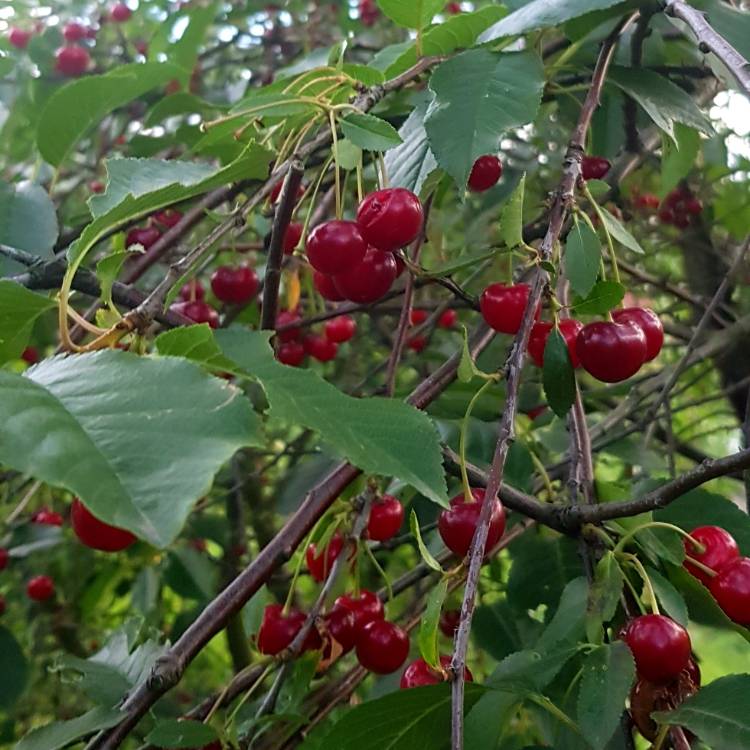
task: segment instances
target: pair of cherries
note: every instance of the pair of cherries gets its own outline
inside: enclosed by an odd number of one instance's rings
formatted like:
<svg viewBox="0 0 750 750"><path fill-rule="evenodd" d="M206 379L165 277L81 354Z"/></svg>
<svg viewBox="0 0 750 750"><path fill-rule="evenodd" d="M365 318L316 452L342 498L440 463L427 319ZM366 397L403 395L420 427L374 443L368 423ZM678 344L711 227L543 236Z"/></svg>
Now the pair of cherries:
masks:
<svg viewBox="0 0 750 750"><path fill-rule="evenodd" d="M182 286L179 295L179 300L171 305L171 309L182 314L197 324L207 324L214 329L219 327L219 315L217 310L204 299L205 291L201 283L195 279Z"/></svg>
<svg viewBox="0 0 750 750"><path fill-rule="evenodd" d="M276 358L284 364L297 367L301 365L307 355L321 362L327 362L332 360L337 356L339 344L347 342L356 334L357 326L353 318L346 315L341 315L326 321L323 327L323 334L311 333L303 336L300 328L293 327L277 334L278 343L276 349ZM277 326L286 326L301 320L299 313L295 311L282 311L277 317Z"/></svg>
<svg viewBox="0 0 750 750"><path fill-rule="evenodd" d="M390 188L376 191L366 196L358 207L356 221L334 220L318 225L307 238L306 251L308 260L316 273L315 284L326 299L344 299L363 304L371 303L380 299L388 292L399 273L399 266L393 252L415 240L423 226L424 214L421 202L415 194L403 188Z"/></svg>
<svg viewBox="0 0 750 750"><path fill-rule="evenodd" d="M485 498L485 491L481 488L471 488L472 500L468 500L462 493L451 499L449 508L441 512L438 518L438 531L445 545L456 555L461 558L465 557L469 550L471 545ZM504 506L496 497L492 502L487 538L484 549L485 556L498 542L504 533L506 521Z"/></svg>

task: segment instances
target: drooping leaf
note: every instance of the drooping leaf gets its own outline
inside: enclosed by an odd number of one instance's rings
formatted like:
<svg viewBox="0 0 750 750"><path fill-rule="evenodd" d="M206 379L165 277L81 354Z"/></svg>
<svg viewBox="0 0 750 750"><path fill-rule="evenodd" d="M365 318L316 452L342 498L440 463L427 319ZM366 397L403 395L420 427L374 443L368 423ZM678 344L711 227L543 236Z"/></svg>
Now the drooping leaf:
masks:
<svg viewBox="0 0 750 750"><path fill-rule="evenodd" d="M54 205L46 191L40 185L28 184L18 186L9 184L0 180L0 243L44 258L49 257L58 236L58 224ZM0 267L8 262L3 258L0 262Z"/></svg>
<svg viewBox="0 0 750 750"><path fill-rule="evenodd" d="M577 314L605 314L610 310L614 308L621 302L624 297L626 289L622 284L614 281L607 280L597 282L585 298L577 297L574 301L572 308Z"/></svg>
<svg viewBox="0 0 750 750"><path fill-rule="evenodd" d="M195 501L209 490L214 474L236 449L246 445L259 445L259 420L239 390L218 379L207 375L193 364L182 359L141 357L112 350L69 357L60 356L46 360L21 375L0 371L0 416L5 426L0 442L0 460L9 466L76 493L99 519L127 529L156 546L166 546L177 536Z"/></svg>
<svg viewBox="0 0 750 750"><path fill-rule="evenodd" d="M411 29L420 30L427 26L435 15L443 9L444 5L443 0L412 0L405 2L401 0L377 0L378 5L386 16L400 26Z"/></svg>
<svg viewBox="0 0 750 750"><path fill-rule="evenodd" d="M679 182L689 174L700 150L701 140L700 135L696 129L689 127L678 122L674 127L674 140L667 137L662 137L662 152L660 193L662 197L677 186Z"/></svg>
<svg viewBox="0 0 750 750"><path fill-rule="evenodd" d="M5 626L0 626L0 662L3 666L4 677L0 682L0 708L8 712L24 692L28 679L28 663L18 642L12 633Z"/></svg>
<svg viewBox="0 0 750 750"><path fill-rule="evenodd" d="M576 221L567 238L564 256L564 270L574 292L582 297L586 297L592 290L599 274L601 262L601 244L597 235L585 221Z"/></svg>
<svg viewBox="0 0 750 750"><path fill-rule="evenodd" d="M470 748L495 748L504 729L509 725L522 698L516 692L504 690L491 690L484 694L467 714L465 721L464 739L465 747Z"/></svg>
<svg viewBox="0 0 750 750"><path fill-rule="evenodd" d="M603 635L602 626L611 620L616 611L624 583L624 576L614 555L611 551L606 551L597 564L593 581L590 587L588 598L586 618L586 629L588 640L593 643L601 643Z"/></svg>
<svg viewBox="0 0 750 750"><path fill-rule="evenodd" d="M0 280L0 364L19 357L27 345L35 320L46 311L55 307L55 302L49 298L30 291L19 284L10 281Z"/></svg>
<svg viewBox="0 0 750 750"><path fill-rule="evenodd" d="M688 611L684 600L680 594L670 582L660 573L652 567L646 567L646 571L648 575L657 598L664 611L673 619L685 627L688 625Z"/></svg>
<svg viewBox="0 0 750 750"><path fill-rule="evenodd" d="M416 541L420 555L427 566L436 571L442 572L442 567L435 557L429 551L422 538L418 519L415 511L412 509L410 516L410 529Z"/></svg>
<svg viewBox="0 0 750 750"><path fill-rule="evenodd" d="M644 254L645 252L637 240L612 213L602 206L599 207L603 218L603 222L610 235L618 242L629 249L639 254Z"/></svg>
<svg viewBox="0 0 750 750"><path fill-rule="evenodd" d="M100 294L101 298L108 306L112 307L113 305L111 294L112 287L118 276L123 265L129 256L134 254L126 250L116 252L106 256L98 261L96 267L96 271L100 284L101 290Z"/></svg>
<svg viewBox="0 0 750 750"><path fill-rule="evenodd" d="M17 743L14 750L58 750L94 732L112 727L122 720L122 715L118 710L97 707L80 716L67 721L56 722L33 730Z"/></svg>
<svg viewBox="0 0 750 750"><path fill-rule="evenodd" d="M402 143L402 138L392 125L383 119L368 114L352 113L341 120L341 127L344 134L353 144L365 150L376 151L385 151Z"/></svg>
<svg viewBox="0 0 750 750"><path fill-rule="evenodd" d="M217 740L217 732L209 725L197 721L166 719L160 719L146 737L145 741L160 748L170 749L175 748L197 748Z"/></svg>
<svg viewBox="0 0 750 750"><path fill-rule="evenodd" d="M356 169L362 157L362 149L354 144L350 139L339 139L333 149L337 164L342 169L350 171Z"/></svg>
<svg viewBox="0 0 750 750"><path fill-rule="evenodd" d="M567 583L560 597L557 609L536 644L536 649L543 652L552 650L553 647L560 648L576 641L583 632L588 592L588 584L585 578L579 577Z"/></svg>
<svg viewBox="0 0 750 750"><path fill-rule="evenodd" d="M439 668L438 627L442 607L447 593L448 585L446 579L441 579L430 591L424 613L421 620L418 641L421 655L424 660L434 668Z"/></svg>
<svg viewBox="0 0 750 750"><path fill-rule="evenodd" d="M544 392L549 406L558 417L564 418L575 400L576 384L574 370L571 362L567 344L559 329L553 328L549 334L545 346L543 357L543 378Z"/></svg>
<svg viewBox="0 0 750 750"><path fill-rule="evenodd" d="M525 180L526 176L524 172L519 182L501 211L500 220L500 232L504 242L509 248L513 248L523 244L523 211L525 188Z"/></svg>

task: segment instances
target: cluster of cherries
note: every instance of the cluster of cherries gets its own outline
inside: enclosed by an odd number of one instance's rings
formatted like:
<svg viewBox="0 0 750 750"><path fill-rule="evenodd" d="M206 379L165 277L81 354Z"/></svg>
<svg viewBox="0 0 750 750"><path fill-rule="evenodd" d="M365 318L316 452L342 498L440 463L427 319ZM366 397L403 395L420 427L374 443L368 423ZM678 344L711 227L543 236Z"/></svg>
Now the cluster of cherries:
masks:
<svg viewBox="0 0 750 750"><path fill-rule="evenodd" d="M332 360L337 356L339 344L349 341L356 334L357 326L353 318L347 315L339 315L325 322L322 333L311 332L304 335L299 327L293 325L302 319L298 311L281 311L277 317L277 327L285 326L284 330L277 332L276 358L284 364L297 367L303 363L307 355L320 362L327 362Z"/></svg>
<svg viewBox="0 0 750 750"><path fill-rule="evenodd" d="M703 210L703 205L700 199L695 196L687 186L680 186L669 193L662 202L659 197L651 193L637 194L633 195L633 205L638 209L645 211L658 211L659 220L665 224L670 224L680 229L688 228L695 217L699 216Z"/></svg>
<svg viewBox="0 0 750 750"><path fill-rule="evenodd" d="M146 251L156 243L161 236L162 232L173 227L182 219L183 215L178 209L166 209L155 213L150 216L147 225L143 227L133 227L126 235L125 243L126 249L139 243ZM100 182L96 181L90 185L93 192L101 192L100 187L104 189Z"/></svg>
<svg viewBox="0 0 750 750"><path fill-rule="evenodd" d="M610 321L597 321L585 325L574 319L560 320L559 330L566 342L571 362L574 367L582 366L587 372L599 380L610 383L623 381L637 373L642 366L656 357L662 349L664 337L663 327L657 315L649 308L631 307L612 311ZM518 333L530 294L530 286L522 283L511 285L494 283L486 288L480 298L480 309L485 320L494 330L509 334ZM536 320L531 330L528 348L532 360L540 367L543 363L543 352L553 324ZM537 309L536 318L541 312Z"/></svg>

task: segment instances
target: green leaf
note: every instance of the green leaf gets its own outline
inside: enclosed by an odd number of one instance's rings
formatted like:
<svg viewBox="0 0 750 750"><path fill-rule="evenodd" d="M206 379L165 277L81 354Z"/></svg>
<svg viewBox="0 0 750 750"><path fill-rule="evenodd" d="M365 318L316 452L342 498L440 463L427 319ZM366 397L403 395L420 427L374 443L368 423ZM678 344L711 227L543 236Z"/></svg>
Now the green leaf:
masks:
<svg viewBox="0 0 750 750"><path fill-rule="evenodd" d="M676 710L655 712L652 716L658 721L685 727L695 733L699 738L718 750L743 750L750 747L750 711L748 711L748 695L750 695L750 674L736 674L720 678L702 687L698 693L684 701Z"/></svg>
<svg viewBox="0 0 750 750"><path fill-rule="evenodd" d="M599 281L593 287L586 298L577 297L571 308L578 314L598 314L602 315L619 305L624 297L626 289L622 284L614 281Z"/></svg>
<svg viewBox="0 0 750 750"><path fill-rule="evenodd" d="M428 550L422 538L418 519L414 510L412 510L410 516L410 529L416 540L421 557L427 566L436 571L442 572L442 567L440 564Z"/></svg>
<svg viewBox="0 0 750 750"><path fill-rule="evenodd" d="M0 280L0 363L19 357L27 345L35 320L46 311L56 307L56 303L48 297L32 292L19 284L5 280Z"/></svg>
<svg viewBox="0 0 750 750"><path fill-rule="evenodd" d="M519 616L507 601L501 600L488 605L481 605L476 609L472 624L472 637L480 648L488 653L497 660L503 659L523 646L520 630L521 623L526 636L530 623L524 614L522 622Z"/></svg>
<svg viewBox="0 0 750 750"><path fill-rule="evenodd" d="M624 583L624 576L614 555L611 551L606 551L597 564L593 581L589 590L586 618L586 629L588 640L593 643L601 643L603 636L602 626L613 618L617 608Z"/></svg>
<svg viewBox="0 0 750 750"><path fill-rule="evenodd" d="M4 439L0 440L0 460L8 466L75 493L103 521L127 529L156 546L167 546L178 534L195 501L209 490L215 472L241 446L260 445L259 419L239 390L224 381L210 376L190 362L174 358L139 357L116 349L71 357L59 356L44 361L21 375L0 371L0 420L5 424Z"/></svg>
<svg viewBox="0 0 750 750"><path fill-rule="evenodd" d="M510 726L522 698L513 691L499 690L491 690L481 697L467 715L465 720L464 743L466 748L497 748L499 739L506 727Z"/></svg>
<svg viewBox="0 0 750 750"><path fill-rule="evenodd" d="M374 151L385 151L402 143L402 138L393 126L385 120L368 114L352 113L341 120L342 133L354 144L365 150Z"/></svg>
<svg viewBox="0 0 750 750"><path fill-rule="evenodd" d="M0 242L16 249L25 251L44 258L50 257L52 249L58 237L58 224L54 205L46 191L38 185L32 184L17 186L0 181Z"/></svg>
<svg viewBox="0 0 750 750"><path fill-rule="evenodd" d="M524 650L513 653L501 661L487 681L488 685L497 688L516 689L520 695L533 691L541 691L550 683L565 665L578 651L577 647L566 644L546 652L541 652L537 650Z"/></svg>
<svg viewBox="0 0 750 750"><path fill-rule="evenodd" d="M410 0L406 3L402 0L377 0L378 5L386 16L400 26L411 29L420 30L429 24L433 17L443 9L445 0Z"/></svg>
<svg viewBox="0 0 750 750"><path fill-rule="evenodd" d="M348 171L355 170L362 157L362 150L351 141L347 139L339 139L333 150L339 167Z"/></svg>
<svg viewBox="0 0 750 750"><path fill-rule="evenodd" d="M677 85L657 73L642 68L634 69L617 66L611 66L607 80L621 88L624 92L635 99L649 115L658 127L674 139L674 126L676 122L695 128L709 135L713 134L714 130L709 118L698 108L693 98Z"/></svg>
<svg viewBox="0 0 750 750"><path fill-rule="evenodd" d="M666 137L662 138L662 152L660 193L663 198L684 178L690 173L700 150L701 142L700 134L693 128L685 126L678 122L674 128L674 140Z"/></svg>
<svg viewBox="0 0 750 750"><path fill-rule="evenodd" d="M101 288L100 297L110 308L114 306L111 296L112 287L118 276L123 265L127 258L133 254L131 251L119 251L106 256L97 262L96 269L96 273L100 283Z"/></svg>
<svg viewBox="0 0 750 750"><path fill-rule="evenodd" d="M421 620L418 641L421 656L428 664L435 668L440 668L438 644L438 625L443 604L447 595L448 585L447 579L443 578L433 587L428 596L424 613Z"/></svg>
<svg viewBox="0 0 750 750"><path fill-rule="evenodd" d="M217 740L217 733L211 726L194 720L185 720L163 719L158 721L146 737L145 741L160 748L170 749L175 748L197 748Z"/></svg>
<svg viewBox="0 0 750 750"><path fill-rule="evenodd" d="M58 750L90 734L113 726L122 720L123 714L116 710L99 707L71 720L52 723L32 731L17 743L14 750Z"/></svg>
<svg viewBox="0 0 750 750"><path fill-rule="evenodd" d="M191 6L186 14L189 19L187 27L183 29L181 35L177 41L171 41L166 50L169 62L173 62L181 68L181 73L177 77L183 84L187 84L198 59L198 54L207 32L213 23L216 16L218 1L214 0L207 3Z"/></svg>
<svg viewBox="0 0 750 750"><path fill-rule="evenodd" d="M605 750L619 724L635 675L635 667L632 655L626 644L620 641L601 646L588 654L584 662L577 707L577 718L582 734L594 750Z"/></svg>
<svg viewBox="0 0 750 750"><path fill-rule="evenodd" d="M216 576L214 567L205 555L192 548L179 548L169 552L167 558L167 564L163 574L164 583L183 598L209 601L214 596L216 589Z"/></svg>
<svg viewBox="0 0 750 750"><path fill-rule="evenodd" d="M602 206L599 207L603 220L604 225L611 236L622 245L639 254L644 254L645 252L641 246L635 238L612 213Z"/></svg>
<svg viewBox="0 0 750 750"><path fill-rule="evenodd" d="M556 612L538 640L535 648L541 652L550 651L553 646L558 648L576 641L583 632L588 594L588 584L585 578L581 577L572 580L564 587Z"/></svg>
<svg viewBox="0 0 750 750"><path fill-rule="evenodd" d="M224 109L215 103L206 101L195 95L187 92L182 91L160 98L149 110L144 121L145 127L153 127L169 117L187 114L199 114L205 116Z"/></svg>
<svg viewBox="0 0 750 750"><path fill-rule="evenodd" d="M171 63L132 63L113 68L104 74L87 76L68 83L56 91L46 104L42 112L37 131L37 145L44 159L54 166L59 166L82 137L109 113L156 87L162 86L182 73L182 69Z"/></svg>
<svg viewBox="0 0 750 750"><path fill-rule="evenodd" d="M496 249L475 253L469 253L460 255L451 260L441 264L436 267L427 268L423 268L423 276L432 278L449 276L460 270L468 268L475 268L479 264L494 257L499 254Z"/></svg>
<svg viewBox="0 0 750 750"><path fill-rule="evenodd" d="M670 617L679 623L685 628L688 624L688 611L684 599L671 583L654 568L647 566L646 570L657 598L661 606Z"/></svg>
<svg viewBox="0 0 750 750"><path fill-rule="evenodd" d="M574 370L571 362L567 344L558 328L553 328L550 332L546 342L543 357L543 383L545 396L551 409L558 417L562 418L566 416L575 399L576 385Z"/></svg>
<svg viewBox="0 0 750 750"><path fill-rule="evenodd" d="M239 374L243 371L237 364L223 355L214 337L210 328L206 323L200 325L177 328L160 334L156 340L156 349L160 355L165 356L183 357L199 362L212 370L222 372L226 371L235 374Z"/></svg>
<svg viewBox="0 0 750 750"><path fill-rule="evenodd" d="M534 30L553 27L572 19L594 11L609 8L622 0L532 0L491 27L479 37L479 42L483 43L503 37L518 35Z"/></svg>
<svg viewBox="0 0 750 750"><path fill-rule="evenodd" d="M592 290L599 274L601 263L601 244L597 235L586 222L576 220L567 238L564 257L564 271L574 292L585 298Z"/></svg>
<svg viewBox="0 0 750 750"><path fill-rule="evenodd" d="M344 73L351 76L362 83L366 86L375 86L381 84L385 81L385 77L382 71L373 67L367 65L352 63L345 63L342 68Z"/></svg>
<svg viewBox="0 0 750 750"><path fill-rule="evenodd" d="M478 157L498 152L500 139L507 130L524 125L534 120L538 110L544 85L544 73L539 57L531 51L519 52L497 53L484 49L473 49L457 55L443 63L433 72L429 85L436 97L424 121L430 147L440 166L451 175L461 189L465 188L470 170Z"/></svg>
<svg viewBox="0 0 750 750"><path fill-rule="evenodd" d="M0 682L0 709L7 711L12 707L24 692L28 679L28 663L19 644L13 634L5 627L0 624L0 662L3 668L3 678Z"/></svg>
<svg viewBox="0 0 750 750"><path fill-rule="evenodd" d="M463 339L461 361L460 359L457 375L459 381L463 383L468 383L475 377L484 375L477 367L470 353L468 339L468 332L465 326L462 326Z"/></svg>
<svg viewBox="0 0 750 750"><path fill-rule="evenodd" d="M396 477L410 484L427 497L440 504L447 504L447 493L438 432L431 420L422 412L400 401L381 398L351 398L313 372L285 366L276 361L269 343L269 334L238 329L216 332L217 341L224 354L235 361L248 374L260 380L271 406L270 416L302 425L319 433L324 441L365 472Z"/></svg>
<svg viewBox="0 0 750 750"><path fill-rule="evenodd" d="M719 0L696 0L693 5L707 12L710 23L714 30L735 47L746 59L750 58L750 16L747 12L731 6ZM672 23L681 25L680 21L675 18Z"/></svg>
<svg viewBox="0 0 750 750"><path fill-rule="evenodd" d="M502 209L500 219L500 233L503 240L508 247L512 249L523 244L523 211L525 188L525 172Z"/></svg>

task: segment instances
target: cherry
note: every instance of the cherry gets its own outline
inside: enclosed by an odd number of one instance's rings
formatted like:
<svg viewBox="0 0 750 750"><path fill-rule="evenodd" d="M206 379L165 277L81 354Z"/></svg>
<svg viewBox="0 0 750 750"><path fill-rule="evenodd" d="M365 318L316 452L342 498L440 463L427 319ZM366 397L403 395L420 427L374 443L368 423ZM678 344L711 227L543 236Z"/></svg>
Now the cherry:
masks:
<svg viewBox="0 0 750 750"><path fill-rule="evenodd" d="M441 631L446 637L453 638L460 622L460 610L456 609L444 610L441 614L438 625Z"/></svg>
<svg viewBox="0 0 750 750"><path fill-rule="evenodd" d="M529 285L521 283L510 286L500 283L493 283L485 289L480 298L480 310L485 320L494 330L505 333L514 334L519 330L528 301L530 292ZM538 308L534 317L538 317L539 312Z"/></svg>
<svg viewBox="0 0 750 750"><path fill-rule="evenodd" d="M367 244L363 238L358 226L355 222L340 220L333 220L317 225L309 235L306 242L306 250L308 259L313 268L325 274L340 274L355 268L364 258L367 252Z"/></svg>
<svg viewBox="0 0 750 750"><path fill-rule="evenodd" d="M625 629L624 638L633 655L639 675L652 682L661 683L668 682L676 678L682 670L686 668L691 654L690 636L683 627L668 617L656 614L650 614L637 617L630 621Z"/></svg>
<svg viewBox="0 0 750 750"><path fill-rule="evenodd" d="M383 297L389 290L397 275L397 267L393 254L370 246L362 262L348 271L334 276L334 283L339 292L348 300L359 303L372 303Z"/></svg>
<svg viewBox="0 0 750 750"><path fill-rule="evenodd" d="M457 313L454 309L448 308L440 316L438 320L438 326L445 329L451 329L455 327L458 317Z"/></svg>
<svg viewBox="0 0 750 750"><path fill-rule="evenodd" d="M291 222L287 228L282 243L284 254L291 255L299 243L303 232L303 224L298 222Z"/></svg>
<svg viewBox="0 0 750 750"><path fill-rule="evenodd" d="M445 7L445 12L449 14L454 15L458 14L462 12L462 10L460 2L448 2Z"/></svg>
<svg viewBox="0 0 750 750"><path fill-rule="evenodd" d="M336 356L338 348L338 344L319 334L309 334L303 337L302 342L304 350L308 355L321 362L327 362L333 360Z"/></svg>
<svg viewBox="0 0 750 750"><path fill-rule="evenodd" d="M491 188L498 182L502 175L502 164L499 158L494 155L486 155L478 158L474 163L468 179L468 188L473 192L483 192Z"/></svg>
<svg viewBox="0 0 750 750"><path fill-rule="evenodd" d="M364 628L364 626L373 621L379 620L383 620L385 615L383 605L378 596L369 590L361 589L358 596L345 594L338 597L335 601L332 610L343 609L351 612L354 618L354 628L357 633Z"/></svg>
<svg viewBox="0 0 750 750"><path fill-rule="evenodd" d="M89 188L92 193L97 194L102 194L105 190L105 184L98 180L92 180L89 184Z"/></svg>
<svg viewBox="0 0 750 750"><path fill-rule="evenodd" d="M135 228L131 229L126 236L125 243L126 248L136 244L142 245L144 249L148 250L161 236L160 229L153 227Z"/></svg>
<svg viewBox="0 0 750 750"><path fill-rule="evenodd" d="M592 156L584 155L581 164L581 175L584 180L595 179L602 179L608 172L611 167L611 163L605 158L597 156Z"/></svg>
<svg viewBox="0 0 750 750"><path fill-rule="evenodd" d="M341 552L344 546L344 538L337 530L331 538L324 550L318 551L317 545L314 543L309 544L306 551L306 561L309 572L315 581L322 582L327 578L335 561Z"/></svg>
<svg viewBox="0 0 750 750"><path fill-rule="evenodd" d="M579 359L585 370L600 381L612 383L623 381L635 374L645 361L647 350L646 336L641 328L630 323L606 322L588 323L580 332L576 340L576 351Z"/></svg>
<svg viewBox="0 0 750 750"><path fill-rule="evenodd" d="M535 364L539 367L543 367L543 356L548 337L554 324L547 322L535 322L531 330L528 345L528 352ZM576 351L576 337L584 325L579 321L571 318L559 320L559 329L566 343L572 366L576 368L581 365Z"/></svg>
<svg viewBox="0 0 750 750"><path fill-rule="evenodd" d="M301 317L298 312L287 310L278 313L276 320L276 324L277 328L295 323L301 321ZM298 340L301 335L301 329L298 327L293 327L276 333L276 338L281 342L289 342Z"/></svg>
<svg viewBox="0 0 750 750"><path fill-rule="evenodd" d="M73 21L64 26L62 33L65 40L72 43L77 42L87 37L87 29L80 23Z"/></svg>
<svg viewBox="0 0 750 750"><path fill-rule="evenodd" d="M688 215L684 214L675 214L673 222L675 227L682 229L687 228L690 224L690 219Z"/></svg>
<svg viewBox="0 0 750 750"><path fill-rule="evenodd" d="M424 323L428 316L428 312L425 310L415 308L410 311L410 323L413 327Z"/></svg>
<svg viewBox="0 0 750 750"><path fill-rule="evenodd" d="M15 48L21 50L26 49L33 35L31 31L24 30L17 27L10 28L8 35L8 42Z"/></svg>
<svg viewBox="0 0 750 750"><path fill-rule="evenodd" d="M0 596L0 615L4 614L6 610L6 602L5 598L1 595Z"/></svg>
<svg viewBox="0 0 750 750"><path fill-rule="evenodd" d="M9 561L9 554L8 550L4 548L0 548L0 571L4 570L7 566Z"/></svg>
<svg viewBox="0 0 750 750"><path fill-rule="evenodd" d="M204 553L207 551L207 543L205 539L201 538L194 538L189 540L189 545L194 549L199 552Z"/></svg>
<svg viewBox="0 0 750 750"><path fill-rule="evenodd" d="M323 618L330 636L338 642L343 649L343 653L347 653L353 649L356 641L355 619L352 611L342 608L336 608L327 614Z"/></svg>
<svg viewBox="0 0 750 750"><path fill-rule="evenodd" d="M684 539L684 546L686 554L714 571L718 572L739 557L739 550L736 542L732 535L723 528L715 526L701 526L690 532L691 536L706 548L702 553L697 550L689 539ZM709 588L713 577L686 560L684 564L685 569Z"/></svg>
<svg viewBox="0 0 750 750"><path fill-rule="evenodd" d="M284 342L279 345L276 351L276 359L283 364L288 366L297 367L301 365L305 358L305 351L301 342L293 341Z"/></svg>
<svg viewBox="0 0 750 750"><path fill-rule="evenodd" d="M21 355L21 359L31 365L37 363L39 360L39 356L38 352L36 348L32 346L27 346L23 351Z"/></svg>
<svg viewBox="0 0 750 750"><path fill-rule="evenodd" d="M646 352L645 363L652 360L660 353L664 339L664 333L662 324L658 316L649 308L632 307L619 309L612 312L612 318L619 323L629 323L641 328L646 338Z"/></svg>
<svg viewBox="0 0 750 750"><path fill-rule="evenodd" d="M360 0L358 7L359 16L362 24L367 27L373 26L376 22L379 16L379 12L374 0Z"/></svg>
<svg viewBox="0 0 750 750"><path fill-rule="evenodd" d="M183 217L183 213L176 209L164 209L164 210L154 213L151 217L152 222L165 228L169 229L177 225Z"/></svg>
<svg viewBox="0 0 750 750"><path fill-rule="evenodd" d="M32 522L39 525L59 526L57 527L63 526L63 519L62 515L46 508L42 508L34 513L31 518Z"/></svg>
<svg viewBox="0 0 750 750"><path fill-rule="evenodd" d="M131 9L123 2L115 4L111 9L110 14L111 19L117 22L126 22L131 17L132 13Z"/></svg>
<svg viewBox="0 0 750 750"><path fill-rule="evenodd" d="M44 601L49 599L55 594L55 585L53 579L46 575L38 575L29 580L26 587L26 591L29 598L35 601Z"/></svg>
<svg viewBox="0 0 750 750"><path fill-rule="evenodd" d="M659 207L660 203L658 196L650 193L646 193L636 197L634 202L637 208L656 209Z"/></svg>
<svg viewBox="0 0 750 750"><path fill-rule="evenodd" d="M469 551L486 493L483 488L472 488L471 492L474 502L466 502L463 492L450 500L450 508L441 512L438 519L438 531L446 546L455 554L460 557L464 557ZM494 499L491 512L489 528L484 550L485 555L495 546L502 536L505 528L505 512L500 500Z"/></svg>
<svg viewBox="0 0 750 750"><path fill-rule="evenodd" d="M317 271L313 271L313 283L316 289L324 299L335 302L344 300L346 298L337 290L334 280L332 276Z"/></svg>
<svg viewBox="0 0 750 750"><path fill-rule="evenodd" d="M200 300L204 299L205 294L205 290L200 281L193 279L182 286L179 293L180 298L185 301Z"/></svg>
<svg viewBox="0 0 750 750"><path fill-rule="evenodd" d="M367 528L367 535L370 539L383 542L392 538L401 528L404 517L404 509L401 503L396 497L387 494L371 505Z"/></svg>
<svg viewBox="0 0 750 750"><path fill-rule="evenodd" d="M666 224L670 224L674 223L675 217L674 211L670 208L666 207L659 210L658 216L661 222Z"/></svg>
<svg viewBox="0 0 750 750"><path fill-rule="evenodd" d="M339 343L344 343L353 338L357 330L357 325L353 318L347 315L341 315L326 321L324 326L325 336L330 342Z"/></svg>
<svg viewBox="0 0 750 750"><path fill-rule="evenodd" d="M406 188L388 188L370 193L361 202L357 211L357 223L364 238L369 244L381 250L392 251L410 244L419 234L423 226L424 216L422 205L418 197Z"/></svg>
<svg viewBox="0 0 750 750"><path fill-rule="evenodd" d="M133 44L134 47L139 54L147 58L149 47L148 43L144 40L136 40Z"/></svg>
<svg viewBox="0 0 750 750"><path fill-rule="evenodd" d="M272 656L278 654L290 645L305 622L307 615L291 607L285 615L283 604L272 604L265 607L261 624L257 636L257 644L259 651L263 654ZM317 630L313 628L309 633L303 645L303 651L320 648L321 640Z"/></svg>
<svg viewBox="0 0 750 750"><path fill-rule="evenodd" d="M243 304L249 302L257 293L259 286L259 280L254 270L246 265L236 267L222 266L216 269L211 277L211 287L215 296L223 302L231 304Z"/></svg>
<svg viewBox="0 0 750 750"><path fill-rule="evenodd" d="M426 336L421 335L417 335L412 337L407 340L406 345L407 347L417 353L418 353L424 350L428 344L428 340Z"/></svg>
<svg viewBox="0 0 750 750"><path fill-rule="evenodd" d="M274 186L270 195L270 199L271 203L276 203L280 196L281 191L283 184L283 179L280 179ZM297 190L296 199L295 203L297 203L301 200L305 193L305 186L302 184L300 184Z"/></svg>
<svg viewBox="0 0 750 750"><path fill-rule="evenodd" d="M409 637L405 631L393 623L381 619L369 622L358 632L356 640L356 650L357 658L361 666L377 674L389 674L399 669L407 658L409 650Z"/></svg>
<svg viewBox="0 0 750 750"><path fill-rule="evenodd" d="M698 215L702 212L703 208L703 203L697 198L692 196L685 201L685 208L688 214L694 215Z"/></svg>
<svg viewBox="0 0 750 750"><path fill-rule="evenodd" d="M430 667L424 659L418 658L407 666L400 680L400 689L406 689L437 684L447 681L449 679L447 675ZM450 667L451 659L448 655L440 655L440 664L445 671ZM467 667L464 667L464 677L465 681L473 681L473 675Z"/></svg>
<svg viewBox="0 0 750 750"><path fill-rule="evenodd" d="M77 77L85 73L90 63L90 57L87 51L81 47L75 46L67 46L61 48L56 52L55 59L55 70L63 75L67 77Z"/></svg>
<svg viewBox="0 0 750 750"><path fill-rule="evenodd" d="M548 408L546 404L542 404L532 408L525 412L528 417L533 421L534 420L541 415L546 412L547 408Z"/></svg>
<svg viewBox="0 0 750 750"><path fill-rule="evenodd" d="M75 534L84 545L91 548L107 552L115 552L123 550L130 546L136 541L136 537L128 531L108 524L95 517L83 504L79 499L74 498L71 508L71 525Z"/></svg>
<svg viewBox="0 0 750 750"><path fill-rule="evenodd" d="M192 301L175 302L170 308L180 313L197 324L202 324L206 323L212 328L218 328L219 324L219 316L217 311L208 303L200 299Z"/></svg>
<svg viewBox="0 0 750 750"><path fill-rule="evenodd" d="M750 626L750 558L740 557L725 565L711 581L708 588L722 609L733 621L746 626Z"/></svg>

